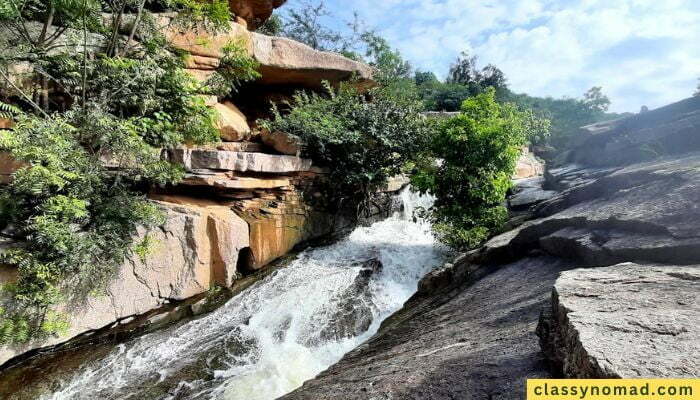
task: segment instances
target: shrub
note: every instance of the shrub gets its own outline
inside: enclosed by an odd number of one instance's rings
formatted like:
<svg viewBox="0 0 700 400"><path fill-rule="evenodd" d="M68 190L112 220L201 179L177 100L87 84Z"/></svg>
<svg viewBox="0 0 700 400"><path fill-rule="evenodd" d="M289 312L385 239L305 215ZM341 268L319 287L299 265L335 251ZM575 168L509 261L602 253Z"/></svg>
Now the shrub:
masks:
<svg viewBox="0 0 700 400"><path fill-rule="evenodd" d="M10 291L13 301L3 306L13 326L28 327L31 336L54 333L47 328L64 326L55 317L53 323L48 323L46 311L54 304L70 295L78 298L111 279L116 269L131 252L133 238L139 225L153 226L161 222L161 216L155 206L138 193L138 185L149 182L168 183L180 178L182 173L178 168L160 160L158 151L145 143L134 126L127 121L96 112L86 115L74 112L49 118L21 117L14 130L0 132L0 149L27 165L15 172L12 183L0 189L0 228L4 235L13 238L20 245L0 253L0 262L18 266L19 278L17 284L5 289ZM11 340L20 340L26 335L20 335ZM7 332L10 321L2 328Z"/></svg>
<svg viewBox="0 0 700 400"><path fill-rule="evenodd" d="M495 90L489 88L486 92L463 101L460 115L441 122L431 144L433 154L441 161L425 165L412 178L413 186L423 192L429 192L436 197L435 204L426 214L434 222L434 231L442 241L457 249L466 249L476 247L491 234L498 231L507 218L507 211L503 204L520 150L530 135L541 135L548 127L547 122L536 118L530 113L518 111L512 104L499 104L495 98Z"/></svg>
<svg viewBox="0 0 700 400"><path fill-rule="evenodd" d="M328 168L330 172L327 180L330 185L327 195L331 205L337 206L345 202L356 202L361 203L389 177L400 173L403 166L424 149L430 128L428 123L419 113L421 109L420 102L395 95L385 88L374 88L364 95L349 85L343 85L336 92L327 86L328 96L298 92L290 104L291 110L283 115L277 107L273 108L274 118L270 121L260 121L262 127L271 131L282 131L302 139L302 156L312 158L317 165Z"/></svg>

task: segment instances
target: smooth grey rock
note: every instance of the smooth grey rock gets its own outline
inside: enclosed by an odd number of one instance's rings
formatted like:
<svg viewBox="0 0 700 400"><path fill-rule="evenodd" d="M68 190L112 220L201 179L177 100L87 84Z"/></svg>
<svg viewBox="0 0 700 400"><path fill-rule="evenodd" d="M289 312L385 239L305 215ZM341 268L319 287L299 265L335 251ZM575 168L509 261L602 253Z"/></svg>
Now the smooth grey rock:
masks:
<svg viewBox="0 0 700 400"><path fill-rule="evenodd" d="M544 351L567 378L692 378L700 376L700 324L700 266L667 266L626 263L604 268L579 269L563 272L555 283L551 310L538 329Z"/></svg>
<svg viewBox="0 0 700 400"><path fill-rule="evenodd" d="M573 151L568 161L594 166L624 165L653 159L662 156L700 150L700 97L696 96L661 108L612 121L608 121L581 128L580 132L575 136L571 146Z"/></svg>

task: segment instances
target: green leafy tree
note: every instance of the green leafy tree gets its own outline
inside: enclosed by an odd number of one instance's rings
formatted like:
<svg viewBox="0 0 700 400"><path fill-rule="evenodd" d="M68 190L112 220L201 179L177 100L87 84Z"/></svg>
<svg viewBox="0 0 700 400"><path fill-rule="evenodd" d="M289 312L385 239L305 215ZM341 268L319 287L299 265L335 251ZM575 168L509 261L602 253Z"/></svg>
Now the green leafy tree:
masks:
<svg viewBox="0 0 700 400"><path fill-rule="evenodd" d="M607 96L603 94L602 87L593 87L585 93L582 101L582 105L593 113L605 113L609 108L611 102Z"/></svg>
<svg viewBox="0 0 700 400"><path fill-rule="evenodd" d="M311 158L319 166L328 168L330 172L326 180L328 205L333 209L345 204L363 204L386 179L401 172L403 167L425 148L426 140L430 132L429 122L420 115L421 103L403 96L395 96L395 92L386 87L378 87L365 94L359 92L350 85L342 85L337 92L328 87L328 95L298 93L290 104L291 109L286 115L274 108L274 118L270 121L259 121L264 128L273 131L282 131L299 138L303 144L302 155Z"/></svg>
<svg viewBox="0 0 700 400"><path fill-rule="evenodd" d="M436 76L433 72L429 72L417 70L414 75L414 80L416 85L420 86L427 85L433 85L440 82Z"/></svg>
<svg viewBox="0 0 700 400"><path fill-rule="evenodd" d="M325 51L334 51L341 52L347 47L345 38L341 33L326 26L323 21L332 15L327 8L324 1L313 2L305 1L300 1L300 5L295 8L290 8L285 18L282 32L285 37L304 43L315 49Z"/></svg>
<svg viewBox="0 0 700 400"><path fill-rule="evenodd" d="M58 332L67 326L53 308L58 302L78 302L107 283L134 249L143 256L149 242L134 243L138 226L149 228L162 222L162 213L144 197L151 186L177 183L183 176L183 170L161 158L162 150L186 143L205 143L218 140L215 112L206 106L200 93L235 90L242 82L257 78L257 65L236 42L225 47L222 65L216 75L220 88L213 87L213 82L200 84L185 72L182 52L171 47L156 27L144 0L77 1L31 0L9 0L12 5L0 2L0 22L14 28L0 35L0 77L13 93L14 107L0 102L0 113L17 121L11 131L0 131L0 150L23 165L13 175L10 183L0 187L0 237L14 244L0 250L0 263L16 266L20 277L16 284L4 286L0 298L0 343L18 342ZM231 25L227 1L205 2L178 0L165 3L180 14L176 19L190 28L219 30ZM11 66L26 63L29 78L19 83L10 75ZM48 97L49 83L60 96L60 100Z"/></svg>
<svg viewBox="0 0 700 400"><path fill-rule="evenodd" d="M535 117L532 113L519 111L515 105L509 103L501 104L496 101L495 89L491 88L485 92L465 100L458 116L441 122L432 142L431 149L439 162L424 165L412 178L413 187L432 194L437 198L434 205L426 214L433 222L434 231L441 240L456 249L468 249L476 247L490 235L498 231L507 218L507 211L502 205L511 183L511 177L521 148L531 135L545 135L548 128L547 122Z"/></svg>
<svg viewBox="0 0 700 400"><path fill-rule="evenodd" d="M580 127L602 121L621 117L617 114L606 113L611 101L602 93L602 89L597 86L587 91L581 99L569 98L558 99L533 97L523 94L511 94L509 100L517 104L522 108L532 110L544 118L550 119L552 124L550 138L545 142L559 149L567 147L573 135L577 134Z"/></svg>

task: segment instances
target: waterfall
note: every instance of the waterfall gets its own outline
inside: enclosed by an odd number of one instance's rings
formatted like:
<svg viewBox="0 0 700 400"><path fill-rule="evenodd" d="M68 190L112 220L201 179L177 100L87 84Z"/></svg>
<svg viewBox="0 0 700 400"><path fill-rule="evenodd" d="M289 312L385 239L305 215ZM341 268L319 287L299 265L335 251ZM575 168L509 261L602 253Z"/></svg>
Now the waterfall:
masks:
<svg viewBox="0 0 700 400"><path fill-rule="evenodd" d="M367 227L358 227L349 237L332 245L303 252L289 265L276 271L233 298L218 310L201 318L141 337L119 346L103 359L86 364L57 391L44 399L215 399L238 400L273 399L290 392L334 363L377 331L381 322L400 307L415 292L419 278L442 262L446 252L434 240L426 223L413 220L411 214L416 206L428 206L431 200L412 193L408 189L401 193L405 212ZM378 259L384 267L373 272L363 265L368 259Z"/></svg>

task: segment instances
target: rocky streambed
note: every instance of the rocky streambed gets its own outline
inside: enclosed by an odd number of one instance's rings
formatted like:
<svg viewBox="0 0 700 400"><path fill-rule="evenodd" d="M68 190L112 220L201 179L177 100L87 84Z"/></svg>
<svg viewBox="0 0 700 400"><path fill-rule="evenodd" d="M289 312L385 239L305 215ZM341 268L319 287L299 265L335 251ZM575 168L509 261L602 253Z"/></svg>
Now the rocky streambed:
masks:
<svg viewBox="0 0 700 400"><path fill-rule="evenodd" d="M302 252L285 267L276 269L243 291L211 314L113 346L84 347L70 355L57 355L46 362L18 366L2 373L6 380L22 379L22 385L0 384L0 397L11 399L270 399L283 395L319 373L376 332L381 322L399 308L415 291L420 278L443 261L447 252L432 239L428 226L408 218L414 205L422 200L404 191L405 213L354 231L349 237L332 245Z"/></svg>
<svg viewBox="0 0 700 400"><path fill-rule="evenodd" d="M524 399L526 378L566 377L582 378L699 377L700 335L700 235L697 228L700 224L700 98L693 98L647 113L582 129L578 138L580 143L541 179L522 181L509 203L515 210L512 230L490 240L486 245L427 275L420 283L418 293L397 313L383 323L377 334L323 373L282 399ZM651 146L665 151L649 153Z"/></svg>

